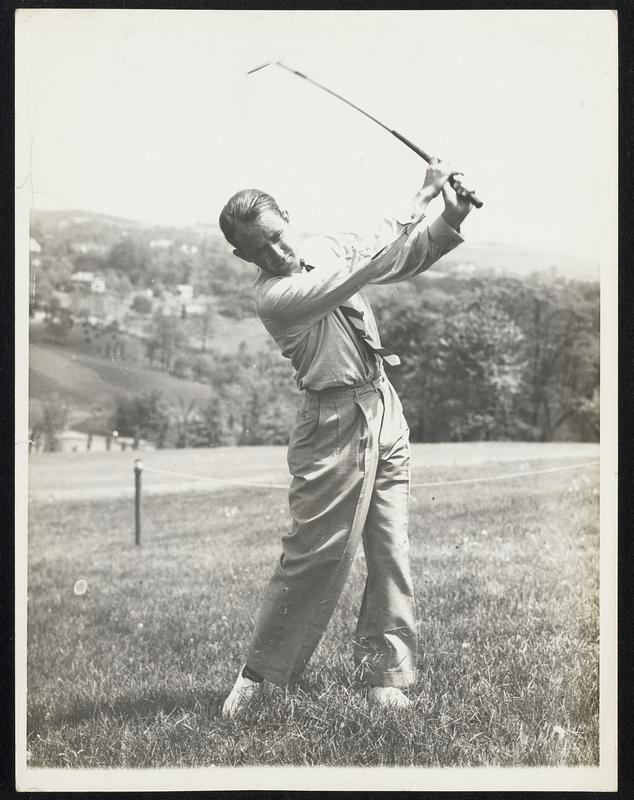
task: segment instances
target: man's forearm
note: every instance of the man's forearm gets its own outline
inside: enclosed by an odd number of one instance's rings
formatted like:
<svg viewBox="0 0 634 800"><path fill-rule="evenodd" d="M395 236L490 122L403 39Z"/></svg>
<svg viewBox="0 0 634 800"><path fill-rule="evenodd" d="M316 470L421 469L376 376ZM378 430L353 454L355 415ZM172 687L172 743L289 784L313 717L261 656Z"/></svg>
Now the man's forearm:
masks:
<svg viewBox="0 0 634 800"><path fill-rule="evenodd" d="M441 215L445 222L460 234L460 226L466 217L466 215L453 209L445 208Z"/></svg>
<svg viewBox="0 0 634 800"><path fill-rule="evenodd" d="M405 237L404 244L399 244L398 240L386 248L386 252L378 257L384 260L385 266L377 276L371 279L370 283L385 284L400 281L414 277L426 270L443 256L464 241L462 235L441 216L429 225L411 223L408 230L401 235Z"/></svg>
<svg viewBox="0 0 634 800"><path fill-rule="evenodd" d="M410 221L421 217L434 196L432 188L422 186L413 199L411 215L410 216Z"/></svg>

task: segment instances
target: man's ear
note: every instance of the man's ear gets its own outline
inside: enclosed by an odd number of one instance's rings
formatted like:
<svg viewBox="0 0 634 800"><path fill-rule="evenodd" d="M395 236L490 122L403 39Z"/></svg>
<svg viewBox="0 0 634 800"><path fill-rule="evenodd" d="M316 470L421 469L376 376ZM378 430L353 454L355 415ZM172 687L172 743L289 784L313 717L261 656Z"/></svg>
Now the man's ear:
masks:
<svg viewBox="0 0 634 800"><path fill-rule="evenodd" d="M282 209L280 215L287 224L290 220L288 212L286 209Z"/></svg>
<svg viewBox="0 0 634 800"><path fill-rule="evenodd" d="M235 256L248 263L252 263L249 259L245 257L236 249L232 251Z"/></svg>

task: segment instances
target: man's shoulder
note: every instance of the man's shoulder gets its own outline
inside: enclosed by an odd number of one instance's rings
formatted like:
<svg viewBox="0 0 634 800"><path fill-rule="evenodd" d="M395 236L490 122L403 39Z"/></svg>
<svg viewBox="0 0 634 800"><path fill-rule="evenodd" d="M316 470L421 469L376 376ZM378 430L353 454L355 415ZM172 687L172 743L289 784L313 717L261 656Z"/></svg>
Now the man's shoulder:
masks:
<svg viewBox="0 0 634 800"><path fill-rule="evenodd" d="M262 300L280 279L280 278L267 275L267 274L261 271L253 285L253 295L256 307L262 302Z"/></svg>
<svg viewBox="0 0 634 800"><path fill-rule="evenodd" d="M286 297L294 282L302 273L280 276L271 276L261 271L253 287L253 298L256 312L260 318L267 318L274 315L281 301Z"/></svg>

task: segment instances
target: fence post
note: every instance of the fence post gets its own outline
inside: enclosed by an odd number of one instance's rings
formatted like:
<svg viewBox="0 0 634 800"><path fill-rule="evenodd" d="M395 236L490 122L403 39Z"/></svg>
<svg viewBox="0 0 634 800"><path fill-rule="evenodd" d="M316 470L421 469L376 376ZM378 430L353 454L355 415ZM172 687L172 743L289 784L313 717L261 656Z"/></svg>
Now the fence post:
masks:
<svg viewBox="0 0 634 800"><path fill-rule="evenodd" d="M139 459L135 459L134 464L135 488L135 545L138 546L141 544L141 478L143 467L143 462Z"/></svg>

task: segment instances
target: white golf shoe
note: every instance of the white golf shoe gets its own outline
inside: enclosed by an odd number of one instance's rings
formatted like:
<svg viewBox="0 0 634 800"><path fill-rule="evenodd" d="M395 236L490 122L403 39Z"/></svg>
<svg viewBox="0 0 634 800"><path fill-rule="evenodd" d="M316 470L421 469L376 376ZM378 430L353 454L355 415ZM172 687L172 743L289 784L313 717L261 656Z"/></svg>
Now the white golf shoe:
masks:
<svg viewBox="0 0 634 800"><path fill-rule="evenodd" d="M404 708L411 705L411 701L399 688L393 687L387 687L377 686L368 688L368 703L371 705L396 708Z"/></svg>
<svg viewBox="0 0 634 800"><path fill-rule="evenodd" d="M237 678L231 691L224 702L222 709L222 716L226 718L230 718L240 713L246 706L251 699L259 694L263 688L264 681L257 682L244 677L242 673L244 665L240 670Z"/></svg>

